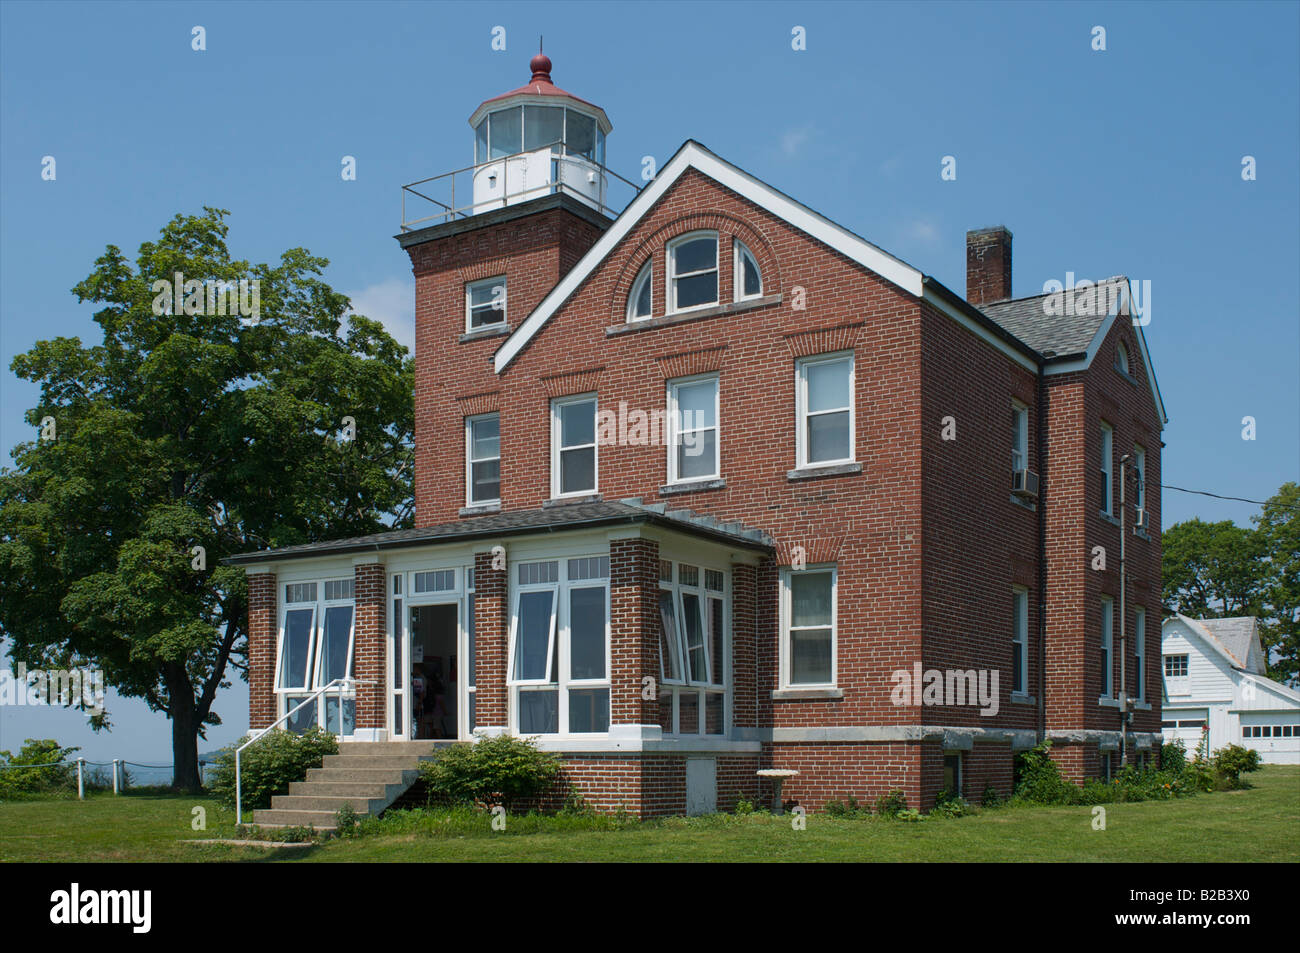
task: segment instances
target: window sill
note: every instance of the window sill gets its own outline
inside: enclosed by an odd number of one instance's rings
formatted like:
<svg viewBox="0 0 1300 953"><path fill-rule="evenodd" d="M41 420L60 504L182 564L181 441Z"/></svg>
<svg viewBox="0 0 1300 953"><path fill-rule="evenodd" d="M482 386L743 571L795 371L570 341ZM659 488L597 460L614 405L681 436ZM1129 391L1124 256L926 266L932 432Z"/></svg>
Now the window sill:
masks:
<svg viewBox="0 0 1300 953"><path fill-rule="evenodd" d="M771 691L771 699L780 701L789 700L843 699L843 690L833 687L820 687L818 688L788 688Z"/></svg>
<svg viewBox="0 0 1300 953"><path fill-rule="evenodd" d="M480 504L475 504L461 508L457 514L461 517L469 517L481 515L492 514L501 512L501 504L499 501L494 503Z"/></svg>
<svg viewBox="0 0 1300 953"><path fill-rule="evenodd" d="M658 491L659 495L663 496L725 488L726 484L725 478L711 478L700 480L684 481L661 486Z"/></svg>
<svg viewBox="0 0 1300 953"><path fill-rule="evenodd" d="M862 463L854 463L805 467L789 470L786 475L787 481L793 481L826 477L860 474L863 469Z"/></svg>
<svg viewBox="0 0 1300 953"><path fill-rule="evenodd" d="M1118 518L1110 514L1100 510L1098 516L1103 520L1119 528L1120 522Z"/></svg>
<svg viewBox="0 0 1300 953"><path fill-rule="evenodd" d="M1020 496L1013 492L1010 496L1010 502L1031 512L1036 512L1037 508L1036 504L1030 500Z"/></svg>
<svg viewBox="0 0 1300 953"><path fill-rule="evenodd" d="M1119 702L1117 698L1107 696L1103 696L1098 699L1098 707L1119 708Z"/></svg>
<svg viewBox="0 0 1300 953"><path fill-rule="evenodd" d="M1012 704L1032 705L1036 705L1036 698L1030 695L1013 691L1010 696L1010 700Z"/></svg>
<svg viewBox="0 0 1300 953"><path fill-rule="evenodd" d="M510 333L510 327L507 323L502 323L478 328L461 334L459 338L459 343L465 343L476 340L506 335Z"/></svg>
<svg viewBox="0 0 1300 953"><path fill-rule="evenodd" d="M597 502L603 499L600 493L593 493L584 495L557 497L546 500L542 503L543 508L550 508L564 505Z"/></svg>
<svg viewBox="0 0 1300 953"><path fill-rule="evenodd" d="M1152 537L1144 530L1140 530L1134 527L1133 535L1145 541L1150 542Z"/></svg>
<svg viewBox="0 0 1300 953"><path fill-rule="evenodd" d="M605 330L606 338L634 332L669 326L766 307L780 303L783 299L781 293L758 298L701 308L694 310L663 315L658 317L628 321L609 327Z"/></svg>

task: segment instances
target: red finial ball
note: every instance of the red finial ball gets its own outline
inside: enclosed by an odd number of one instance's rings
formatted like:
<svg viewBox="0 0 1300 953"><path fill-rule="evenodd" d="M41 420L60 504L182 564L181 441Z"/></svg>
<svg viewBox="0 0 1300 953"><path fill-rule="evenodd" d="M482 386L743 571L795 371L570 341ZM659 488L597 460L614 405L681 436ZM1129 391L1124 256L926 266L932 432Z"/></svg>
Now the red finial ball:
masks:
<svg viewBox="0 0 1300 953"><path fill-rule="evenodd" d="M552 65L550 58L540 52L530 60L530 68L533 74L533 80L544 80L549 82Z"/></svg>

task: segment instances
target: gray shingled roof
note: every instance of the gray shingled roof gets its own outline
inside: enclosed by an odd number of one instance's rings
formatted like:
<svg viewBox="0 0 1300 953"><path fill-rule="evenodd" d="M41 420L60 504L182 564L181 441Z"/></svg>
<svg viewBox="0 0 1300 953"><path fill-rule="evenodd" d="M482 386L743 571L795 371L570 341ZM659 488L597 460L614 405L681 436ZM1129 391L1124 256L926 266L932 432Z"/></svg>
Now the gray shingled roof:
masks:
<svg viewBox="0 0 1300 953"><path fill-rule="evenodd" d="M1120 287L1127 287L1127 278L1119 276L1101 280L1092 288L1072 289L1074 305L1066 309L1064 299L1067 293L1062 293L1059 310L1072 313L1048 314L1048 294L984 304L979 306L983 313L1014 336L1040 353L1058 358L1085 352L1109 313L1109 300L1120 301ZM1101 312L1079 314L1081 301L1084 310ZM1092 301L1085 300L1090 292L1093 296Z"/></svg>
<svg viewBox="0 0 1300 953"><path fill-rule="evenodd" d="M685 510L669 510L665 504L643 505L638 498L622 501L596 501L498 513L425 528L398 530L345 539L309 543L235 555L221 560L226 565L244 565L268 561L404 548L448 542L520 535L542 531L567 530L623 523L648 523L751 549L764 550L772 548L773 540L761 531L733 522L723 522Z"/></svg>
<svg viewBox="0 0 1300 953"><path fill-rule="evenodd" d="M1203 626L1241 668L1263 674L1262 660L1260 652L1256 619L1248 616L1195 620Z"/></svg>

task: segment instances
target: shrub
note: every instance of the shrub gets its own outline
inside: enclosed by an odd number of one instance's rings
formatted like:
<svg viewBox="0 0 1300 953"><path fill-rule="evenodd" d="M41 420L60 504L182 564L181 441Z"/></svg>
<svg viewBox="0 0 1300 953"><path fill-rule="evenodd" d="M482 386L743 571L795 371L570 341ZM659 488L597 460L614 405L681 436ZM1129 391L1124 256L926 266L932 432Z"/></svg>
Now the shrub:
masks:
<svg viewBox="0 0 1300 953"><path fill-rule="evenodd" d="M908 810L905 795L901 790L894 789L877 798L876 813L883 817L896 817L902 812Z"/></svg>
<svg viewBox="0 0 1300 953"><path fill-rule="evenodd" d="M1050 757L1051 740L1046 739L1037 745L1016 755L1014 763L1014 795L1016 799L1041 804L1062 804L1077 803L1077 788L1061 777L1058 766Z"/></svg>
<svg viewBox="0 0 1300 953"><path fill-rule="evenodd" d="M61 765L57 767L7 768L0 769L0 799L72 791L76 789L76 765ZM53 739L26 739L18 753L13 755L8 751L0 751L0 764L27 765L58 765L80 749L76 747L63 748Z"/></svg>
<svg viewBox="0 0 1300 953"><path fill-rule="evenodd" d="M736 803L734 813L739 816L745 816L755 814L755 808L752 802L743 798L739 798Z"/></svg>
<svg viewBox="0 0 1300 953"><path fill-rule="evenodd" d="M357 834L359 825L360 817L350 804L345 804L336 812L335 833L337 837L349 837Z"/></svg>
<svg viewBox="0 0 1300 953"><path fill-rule="evenodd" d="M1002 796L990 782L986 787L981 798L981 806L985 808L993 808L1002 804L1004 800Z"/></svg>
<svg viewBox="0 0 1300 953"><path fill-rule="evenodd" d="M832 799L827 802L825 808L827 814L832 817L853 818L870 816L870 808L864 805L860 805L855 796L849 795L843 803L837 799Z"/></svg>
<svg viewBox="0 0 1300 953"><path fill-rule="evenodd" d="M240 767L243 807L255 809L269 806L272 796L286 793L291 782L303 780L309 768L320 766L324 755L338 753L338 742L335 736L314 725L300 735L277 729L264 734L240 754ZM221 751L217 759L211 786L212 792L230 807L235 805L235 748L247 741L246 736L234 746Z"/></svg>
<svg viewBox="0 0 1300 953"><path fill-rule="evenodd" d="M422 765L421 774L431 798L451 804L465 805L499 803L508 809L522 801L540 796L560 776L560 763L556 755L538 750L534 740L502 735L470 743L455 744L441 750L435 760Z"/></svg>
<svg viewBox="0 0 1300 953"><path fill-rule="evenodd" d="M955 791L945 788L936 797L936 803L930 814L945 817L962 817L974 813L970 805Z"/></svg>
<svg viewBox="0 0 1300 953"><path fill-rule="evenodd" d="M1260 765L1259 752L1234 744L1229 744L1216 752L1212 760L1212 764L1218 776L1224 779L1233 787L1240 786L1240 774L1257 770Z"/></svg>
<svg viewBox="0 0 1300 953"><path fill-rule="evenodd" d="M1182 772L1187 763L1187 757L1184 743L1180 739L1162 745L1160 760L1162 770L1178 773Z"/></svg>

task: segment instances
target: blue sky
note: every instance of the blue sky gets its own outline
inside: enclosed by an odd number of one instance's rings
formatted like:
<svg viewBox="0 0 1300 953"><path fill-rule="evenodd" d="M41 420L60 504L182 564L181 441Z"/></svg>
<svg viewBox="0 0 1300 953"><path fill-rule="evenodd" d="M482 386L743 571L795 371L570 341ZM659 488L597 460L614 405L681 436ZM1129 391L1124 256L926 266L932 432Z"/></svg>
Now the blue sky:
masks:
<svg viewBox="0 0 1300 953"><path fill-rule="evenodd" d="M604 107L613 123L608 160L613 170L635 180L645 155L663 162L690 137L957 290L964 291L964 231L1004 223L1015 234L1014 289L1018 296L1040 292L1045 280L1118 274L1152 282L1151 323L1144 328L1170 418L1163 460L1165 483L1263 500L1300 470L1300 4L1038 4L578 3L451 5L381 3L5 3L0 5L0 443L4 452L33 436L23 417L37 390L8 371L9 362L39 339L65 334L98 341L89 310L68 293L110 242L130 255L173 215L211 205L230 209L232 254L265 262L298 245L332 260L326 279L408 344L413 341L413 286L408 259L393 240L400 221L400 185L472 163L473 137L466 120L480 101L523 84L541 32L557 85ZM34 735L85 744L88 756L169 760L169 725L137 703L112 704L117 731L93 737L76 713L0 707L0 749ZM1257 507L1165 491L1164 525L1196 516L1246 522ZM247 728L247 689L239 682L217 700L227 725L210 736L213 747ZM1258 180L1242 181L1242 156L1256 157ZM946 154L957 159L957 180L940 181ZM356 181L339 176L345 154L357 159ZM190 49L195 24L206 28L206 51ZM1246 415L1257 418L1257 440L1240 439ZM1095 25L1106 28L1106 51L1090 48ZM41 161L55 156L57 179L41 180ZM795 25L806 28L806 50L790 48ZM506 28L506 51L490 47L495 26Z"/></svg>

